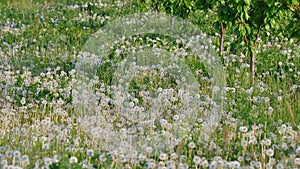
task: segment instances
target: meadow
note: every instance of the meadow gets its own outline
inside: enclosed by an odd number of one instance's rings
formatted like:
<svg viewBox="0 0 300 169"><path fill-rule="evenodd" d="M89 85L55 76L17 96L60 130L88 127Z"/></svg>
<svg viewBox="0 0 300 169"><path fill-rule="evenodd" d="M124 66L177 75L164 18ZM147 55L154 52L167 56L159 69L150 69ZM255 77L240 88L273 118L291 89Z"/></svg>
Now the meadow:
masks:
<svg viewBox="0 0 300 169"><path fill-rule="evenodd" d="M116 19L130 14L141 13L141 8L135 0L128 1L62 0L11 0L0 3L0 168L6 169L29 168L47 168L52 169L69 168L200 168L220 169L225 168L300 168L300 44L298 39L285 37L282 33L266 32L266 36L258 40L256 48L256 70L254 83L251 79L249 60L245 53L245 44L238 42L235 33L227 33L225 37L224 51L220 55L218 49L220 36L214 22L216 16L214 12L198 10L190 14L189 21L201 31L198 37L203 43L199 44L200 53L220 60L225 82L223 89L225 94L214 100L214 80L205 64L192 51L191 45L196 38L186 41L179 37L172 37L151 33L116 39L110 46L108 54L101 56L101 64L89 75L82 74L85 58L99 57L83 51L92 35ZM132 65L131 60L127 64L121 61L134 53L141 57L138 52L143 49L153 50L160 58L149 60L145 57L143 61L157 65L152 67ZM169 72L179 65L168 67L171 61L162 57L163 53L160 49L166 50L173 57L189 66L185 73L194 75L193 78L179 76L179 81ZM181 132L182 139L178 142L167 141L158 136L168 133L171 127ZM218 119L208 126L209 115L220 97L222 101L222 109L218 110ZM160 117L152 123L140 125L139 119L147 118L149 111L161 113ZM134 77L114 73L118 66L134 69ZM144 145L136 145L140 150L133 150L127 139L133 137L137 140L148 140ZM184 117L189 113L188 104L197 105L197 114L192 117ZM122 95L123 88L117 88L126 81L128 95ZM176 85L191 87L185 95ZM211 47L215 52L206 52L207 46ZM197 90L188 84L199 84ZM193 123L185 122L185 118L193 119ZM209 131L209 135L205 135L204 131Z"/></svg>

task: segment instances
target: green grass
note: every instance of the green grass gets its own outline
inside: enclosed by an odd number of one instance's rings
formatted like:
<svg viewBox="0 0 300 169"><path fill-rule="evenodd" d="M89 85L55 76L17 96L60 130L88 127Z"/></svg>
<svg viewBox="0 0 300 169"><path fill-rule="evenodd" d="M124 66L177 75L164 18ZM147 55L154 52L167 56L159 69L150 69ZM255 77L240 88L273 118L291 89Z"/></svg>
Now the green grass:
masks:
<svg viewBox="0 0 300 169"><path fill-rule="evenodd" d="M206 168L195 164L194 158L198 156L207 160L211 165L220 158L226 162L239 161L241 166L255 165L256 162L261 162L262 169L269 165L277 166L282 164L287 168L298 168L299 151L300 89L300 44L278 35L276 41L276 35L265 37L258 45L255 82L251 85L249 69L246 65L249 59L242 54L245 46L237 43L234 34L230 35L230 30L226 37L228 43L224 47L227 53L222 56L218 56L222 62L226 76L227 91L224 101L224 111L221 116L220 124L207 142L201 140L202 122L196 122L192 130L182 143L166 153L170 156L180 152L182 156L177 158L160 159L160 155L165 152L153 152L148 154L145 159L135 163L131 161L122 162L114 158L113 154L101 146L101 141L94 138L78 120L73 104L72 91L78 77L73 72L81 58L80 52L85 43L92 34L114 19L140 10L136 2L124 1L123 7L118 7L118 1L101 1L108 6L87 4L72 0L23 1L11 0L6 2L0 2L0 90L0 168L11 165L27 168L40 167L45 166L44 157L50 157L53 161L49 168L82 168L84 163L95 168L144 168L147 162L164 163L168 161L174 161L177 167L182 164L186 164L191 168ZM186 44L177 44L175 39L154 34L136 35L140 40L126 39L130 44L120 42L116 44L107 58L119 62L126 57L127 47L124 51L122 56L115 60L115 50L120 49L122 45L129 47L146 45L147 43L159 45L172 53L176 53L173 48L179 49ZM176 81L170 77L161 78L145 71L144 75L139 74L140 78L133 79L130 83L130 90L138 100L138 105L147 107L148 101L139 96L139 91L159 87L165 89L172 88L176 85ZM99 103L103 100L102 110L111 113L115 105L110 101L104 101L113 95L108 87L113 79L113 62L109 62L98 69L97 74L97 82L90 84L94 91L100 93ZM214 45L218 46L218 38L215 34L217 30L213 23L215 15L211 12L197 11L191 15L190 21L195 24L213 40ZM189 55L185 59L185 63L190 66L202 88L203 94L211 95L210 81L202 77L208 76L204 66L199 59ZM14 151L18 151L23 155L29 155L30 164L23 160L19 160L17 155L10 156ZM161 111L167 114L169 108L172 116L176 113L176 108L166 107ZM116 115L116 119L112 120L116 128L123 115ZM78 163L69 164L70 157L78 158ZM160 36L161 41L147 42L146 37L153 40ZM272 150L276 153L271 157L266 154L266 150ZM263 144L266 139L271 139L271 145ZM240 131L241 126L247 126L247 132ZM88 150L93 150L94 154L90 156L86 155ZM267 164L273 157L276 164ZM108 160L100 160L98 155L102 155ZM161 126L153 126L154 129L163 130ZM246 146L241 146L243 141L248 142ZM78 8L70 9L77 3ZM196 147L189 145L192 141ZM108 114L106 120L111 121ZM199 116L204 112L199 111Z"/></svg>

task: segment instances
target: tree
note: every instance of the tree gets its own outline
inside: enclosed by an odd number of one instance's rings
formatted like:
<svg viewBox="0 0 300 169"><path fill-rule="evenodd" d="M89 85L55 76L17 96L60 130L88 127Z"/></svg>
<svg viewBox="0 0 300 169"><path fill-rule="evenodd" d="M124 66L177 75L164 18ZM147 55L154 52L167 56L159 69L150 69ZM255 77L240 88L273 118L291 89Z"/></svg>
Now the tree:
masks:
<svg viewBox="0 0 300 169"><path fill-rule="evenodd" d="M179 16L187 20L191 12L197 9L204 10L204 11L211 10L215 11L218 17L217 22L220 26L220 42L219 51L222 56L223 46L225 39L225 34L226 28L231 27L236 30L238 36L238 40L245 43L247 46L245 53L250 59L249 60L251 76L251 81L253 84L255 77L255 50L257 46L257 42L260 37L264 36L266 31L276 30L280 28L279 23L284 19L284 16L291 15L293 16L289 25L292 33L289 35L296 37L300 37L300 4L299 0L154 0L149 2L152 7L153 7L156 14L160 7L164 7L167 13Z"/></svg>
<svg viewBox="0 0 300 169"><path fill-rule="evenodd" d="M236 16L237 10L235 6L236 5L234 0L197 0L196 3L196 8L202 10L206 11L208 10L212 10L217 13L218 18L217 21L218 26L219 25L220 35L219 50L221 56L223 51L223 46L225 39L225 35L226 27L231 27L234 23L236 20Z"/></svg>
<svg viewBox="0 0 300 169"><path fill-rule="evenodd" d="M300 2L293 0L288 0L288 4L286 0L243 0L241 1L237 0L238 4L237 5L237 13L238 19L237 21L240 38L242 40L247 44L247 48L246 55L250 57L250 64L251 80L253 84L255 76L255 51L257 44L257 39L261 36L261 32L269 31L272 29L279 29L279 24L283 18L285 12L289 12L291 6L293 6Z"/></svg>
<svg viewBox="0 0 300 169"><path fill-rule="evenodd" d="M224 38L226 26L233 26L236 30L240 42L244 41L247 46L246 55L250 58L250 62L251 82L254 83L255 73L255 51L257 43L258 38L262 35L261 32L269 31L272 29L278 29L280 21L284 18L284 13L291 11L298 20L298 26L299 24L299 4L298 0L225 0L196 0L196 8L206 10L210 9L216 12L218 16L218 22L220 25L220 45L219 50L222 55L223 48ZM294 33L300 27L292 27ZM300 33L299 29L298 32Z"/></svg>
<svg viewBox="0 0 300 169"><path fill-rule="evenodd" d="M194 11L195 3L194 5L194 0L164 0L163 3L163 5L166 11L166 13L171 14L169 15L173 16L175 15L185 19L186 23L188 19L191 12ZM172 26L174 22L174 17L172 17Z"/></svg>
<svg viewBox="0 0 300 169"><path fill-rule="evenodd" d="M293 16L287 21L289 22L287 27L286 27L289 34L288 36L291 37L297 38L299 41L300 35L300 1L296 0L287 0L289 1L284 1L286 7L287 6L289 8L289 12L286 13L286 16Z"/></svg>

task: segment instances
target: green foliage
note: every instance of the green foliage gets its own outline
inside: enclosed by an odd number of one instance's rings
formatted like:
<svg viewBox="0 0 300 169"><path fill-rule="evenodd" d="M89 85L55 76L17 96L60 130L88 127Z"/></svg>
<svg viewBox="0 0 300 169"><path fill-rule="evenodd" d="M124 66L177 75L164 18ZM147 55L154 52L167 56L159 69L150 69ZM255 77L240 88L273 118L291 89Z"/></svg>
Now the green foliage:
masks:
<svg viewBox="0 0 300 169"><path fill-rule="evenodd" d="M300 34L299 25L300 12L299 1L295 0L275 0L277 1L269 0L199 0L165 0L161 1L157 0L153 1L139 0L140 4L144 7L140 10L145 11L147 4L151 6L153 10L163 10L169 14L179 16L183 18L187 18L191 12L195 12L197 10L202 10L206 11L211 10L217 13L217 19L215 22L225 24L227 29L231 29L234 28L239 37L240 42L244 41L250 45L253 45L258 36L265 36L265 31L275 31L280 29L282 22L287 19L287 16L293 16L289 18L289 23L287 23L288 32L285 33L292 37L296 37ZM280 31L284 33L284 30Z"/></svg>
<svg viewBox="0 0 300 169"><path fill-rule="evenodd" d="M48 168L83 168L82 163L70 164L69 160L71 156L76 156L79 162L86 160L96 168L125 168L125 164L116 164L108 154L105 162L100 161L98 157L103 152L95 152L94 157L86 157L86 149L97 147L100 143L89 139L76 124L74 119L69 120L75 112L66 106L67 115L56 115L52 107L57 106L56 102L61 99L67 104L72 102L70 95L65 96L57 89L67 89L72 78L69 72L74 69L76 60L73 56L79 51L89 36L105 24L91 19L77 19L79 14L115 17L138 11L146 11L153 7L160 11L190 19L196 19L195 23L205 32L214 36L216 28L212 27L212 22L219 26L220 21L226 24L226 45L229 49L222 59L229 90L226 95L225 112L226 117L212 139L222 151L208 150L209 145L203 145L196 142L199 137L196 131L202 125L197 123L190 139L184 142L182 154L187 157L186 161L192 168L196 168L193 162L193 156L201 152L201 157L211 160L217 156L227 160L237 160L238 156L243 156L248 154L265 153L264 149L261 144L249 146L246 150L240 144L242 137L238 127L242 125L249 126L249 133L255 133L259 142L267 138L272 138L272 144L281 145L283 139L293 137L277 132L282 123L293 126L298 136L297 126L300 118L300 87L293 89L292 85L299 86L300 82L299 48L295 42L300 37L299 6L299 0L194 0L160 0L155 1L147 0L140 0L122 1L125 5L120 9L115 6L111 7L99 7L89 4L85 7L85 2L79 2L75 0L60 1L50 0L26 0L22 1L14 0L0 1L0 24L1 28L9 20L17 24L14 28L20 28L24 24L29 26L18 34L12 31L0 31L0 49L5 55L9 54L11 62L7 63L1 62L1 66L11 65L10 70L3 69L0 87L1 98L0 102L3 108L0 113L4 120L0 121L1 125L1 133L0 145L11 145L11 148L18 149L24 154L29 154L31 162L29 168L34 168L35 161L42 161L42 157L52 157L54 152L63 156L58 163L54 163ZM51 120L51 125L64 126L69 142L61 142L59 135L54 136L49 150L43 149L43 142L39 139L35 140L36 145L24 146L35 137L56 133L36 125L40 121L49 116ZM239 52L246 53L254 52L255 48L258 52L256 62L256 76L258 82L250 87L248 68L244 57ZM290 160L295 145L300 146L296 136L295 142L288 150L276 149L274 157L277 161ZM135 41L132 45L140 45L146 41L146 37L154 37L167 38L169 46L160 41L154 42L167 50L179 44L173 43L176 39L154 35L147 34L139 41ZM53 74L53 78L59 82L55 90L41 89L44 82L52 82L51 76L40 76L40 72L47 73L48 68L53 69L61 67ZM112 64L106 64L99 68L99 79L106 83L111 81L113 69ZM136 92L143 86L161 81L155 81L147 76L143 78L133 80L131 91ZM187 57L185 61L194 73L204 67L198 59ZM168 89L168 84L176 84L171 77L161 80L162 86ZM205 80L200 81L202 77L206 77L208 73L203 70L197 77L202 86L209 85ZM23 43L23 47L11 54L11 46L18 46L19 41ZM19 130L25 130L29 125L31 134L16 135ZM11 114L4 112L11 104L17 113ZM195 141L197 148L193 150L187 146L189 141ZM67 5L80 4L78 9L67 9ZM259 124L263 124L262 131L250 129ZM259 156L255 157L250 156L251 160L264 161L263 157ZM139 165L132 165L132 168L144 168L145 164L141 162ZM281 54L282 49L291 49L291 53ZM159 154L152 154L151 158L159 161ZM233 138L226 142L227 133L233 134ZM73 142L78 135L80 139L78 145ZM23 77L25 71L30 71L31 75ZM44 107L40 102L44 99L48 102ZM41 77L41 81L34 82L34 77ZM7 120L14 115L18 121ZM19 74L8 74L16 70L20 70ZM32 81L29 86L24 85L26 80ZM63 77L59 77L62 71L68 73ZM24 112L20 111L23 106L29 107ZM22 106L21 101L24 96L26 104ZM17 80L12 83L6 78L11 78ZM112 6L118 2L109 1ZM256 42L258 36L263 42ZM107 57L114 58L113 52ZM249 165L245 161L240 165ZM217 43L217 36L212 39ZM284 40L286 36L293 39ZM4 96L11 96L10 100ZM33 3L27 6L22 4ZM30 108L29 103L35 106ZM268 112L271 107L274 111ZM271 45L265 46L269 41ZM76 151L79 147L83 150ZM40 132L34 132L35 128Z"/></svg>

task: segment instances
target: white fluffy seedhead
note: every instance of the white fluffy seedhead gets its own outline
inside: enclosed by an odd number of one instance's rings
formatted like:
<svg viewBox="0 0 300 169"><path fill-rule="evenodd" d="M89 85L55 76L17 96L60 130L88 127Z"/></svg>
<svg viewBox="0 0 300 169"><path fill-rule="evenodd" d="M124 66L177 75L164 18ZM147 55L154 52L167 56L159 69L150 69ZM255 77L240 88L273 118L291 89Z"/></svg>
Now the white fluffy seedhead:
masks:
<svg viewBox="0 0 300 169"><path fill-rule="evenodd" d="M171 149L178 145L190 132L198 118L203 119L201 131L201 139L206 140L213 133L219 122L219 115L222 110L222 104L224 81L224 76L223 67L218 60L210 39L191 23L183 22L183 19L162 14L155 15L154 13L138 13L117 19L109 23L90 37L83 48L81 57L76 67L77 77L77 82L73 90L73 100L75 111L79 117L80 124L94 139L98 139L106 150L125 154L142 151L146 147L152 147L157 151L163 151ZM160 35L160 37L170 37L184 43L191 50L187 50L189 56L196 57L203 63L208 74L212 85L212 94L204 100L210 104L210 110L203 113L198 112L203 109L204 102L201 98L201 86L197 80L196 76L185 61L185 53L178 54L162 49L157 46L150 46L143 48L135 47L131 48L131 53L127 53L123 60L119 57L121 51L117 50L114 58L109 58L113 47L120 41L126 41L126 38L145 34L151 34ZM143 72L147 72L151 75L157 75L162 76L167 75L176 82L176 86L168 89L163 89L159 87L148 88L149 92L139 93L144 98L137 99L132 93L133 90L131 84L132 80L140 77ZM104 98L99 92L97 93L93 87L97 80L96 75L100 73L98 68L108 63L113 67L110 84L107 84L109 91L108 102L112 108L103 110L103 105L99 106L99 94L103 102ZM174 101L176 104L176 112L168 111ZM139 106L141 99L145 105Z"/></svg>

